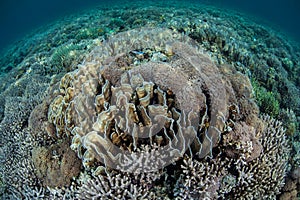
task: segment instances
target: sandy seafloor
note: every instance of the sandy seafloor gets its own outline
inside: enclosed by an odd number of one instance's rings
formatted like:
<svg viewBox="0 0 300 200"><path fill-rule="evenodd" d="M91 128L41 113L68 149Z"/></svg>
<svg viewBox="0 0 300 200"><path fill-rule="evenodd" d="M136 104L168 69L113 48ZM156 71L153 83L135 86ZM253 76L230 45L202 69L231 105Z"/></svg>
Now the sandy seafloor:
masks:
<svg viewBox="0 0 300 200"><path fill-rule="evenodd" d="M1 56L0 67L0 194L2 199L153 199L294 199L299 198L300 178L300 137L299 133L300 103L300 44L264 24L260 24L251 17L236 12L198 4L189 4L153 2L152 4L129 3L101 6L72 16L68 16L38 29L12 45ZM196 42L196 46L205 50L214 64L220 68L226 64L250 79L252 86L250 93L239 98L249 98L259 106L260 116L267 125L267 133L259 138L246 140L252 142L256 141L262 145L259 154L252 159L242 159L239 155L244 155L242 150L234 151L238 144L224 144L225 137L221 137L212 158L198 159L184 157L172 165L152 174L130 174L110 169L95 173L97 162L88 169L82 166L81 161L70 147L72 136L50 136L43 126L47 121L49 105L53 99L52 88L68 72L74 71L78 66L90 59L92 50L119 33L144 27L168 29L182 35L188 36ZM283 122L278 125L266 115ZM163 50L159 54L165 57L171 56ZM146 49L131 49L131 51L142 51ZM132 38L119 38L121 40L128 41ZM233 154L228 153L229 146ZM161 57L158 62L165 62Z"/></svg>

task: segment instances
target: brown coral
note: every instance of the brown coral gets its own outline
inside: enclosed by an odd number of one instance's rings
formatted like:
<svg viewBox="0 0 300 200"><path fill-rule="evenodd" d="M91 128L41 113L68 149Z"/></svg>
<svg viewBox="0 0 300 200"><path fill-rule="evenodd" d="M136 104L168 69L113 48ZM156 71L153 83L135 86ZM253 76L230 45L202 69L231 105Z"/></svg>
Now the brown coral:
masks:
<svg viewBox="0 0 300 200"><path fill-rule="evenodd" d="M35 167L37 176L42 182L44 186L53 187L69 186L70 182L73 177L78 175L81 167L81 163L77 157L76 159L76 154L69 148L68 143L69 142L65 142L61 144L52 145L48 147L37 147L33 149L32 154L32 159Z"/></svg>
<svg viewBox="0 0 300 200"><path fill-rule="evenodd" d="M256 133L256 129L254 127L250 126L243 122L241 123L235 123L233 130L223 136L223 142L226 147L225 151L228 157L232 157L237 158L237 157L242 155L244 156L246 161L250 161L258 157L262 152L262 146Z"/></svg>

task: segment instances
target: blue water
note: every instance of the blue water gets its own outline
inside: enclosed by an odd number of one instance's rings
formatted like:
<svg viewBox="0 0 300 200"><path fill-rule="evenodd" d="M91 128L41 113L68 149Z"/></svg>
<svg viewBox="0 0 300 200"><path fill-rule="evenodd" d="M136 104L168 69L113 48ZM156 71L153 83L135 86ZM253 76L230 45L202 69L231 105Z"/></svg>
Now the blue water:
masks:
<svg viewBox="0 0 300 200"><path fill-rule="evenodd" d="M1 0L0 3L0 51L9 44L25 35L27 33L36 28L68 14L90 8L102 3L106 1L92 0L46 0L42 1L38 0ZM254 0L250 1L232 0L199 0L193 2L207 3L237 10L241 12L256 16L269 22L276 29L285 32L298 41L300 41L300 28L299 24L300 14L300 1L296 0ZM115 1L110 1L108 2L112 3Z"/></svg>
<svg viewBox="0 0 300 200"><path fill-rule="evenodd" d="M0 0L0 24L1 28L0 35L0 45L1 49L8 45L12 42L23 36L34 29L51 22L64 16L72 13L92 7L98 5L102 1L92 0L63 0L65 1L57 0L47 0L43 1L35 0Z"/></svg>

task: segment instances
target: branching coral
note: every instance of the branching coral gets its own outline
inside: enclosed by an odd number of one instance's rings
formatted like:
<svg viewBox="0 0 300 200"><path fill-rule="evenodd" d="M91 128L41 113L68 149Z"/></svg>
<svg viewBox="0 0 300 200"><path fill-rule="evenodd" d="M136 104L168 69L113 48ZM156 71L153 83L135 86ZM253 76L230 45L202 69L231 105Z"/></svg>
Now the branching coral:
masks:
<svg viewBox="0 0 300 200"><path fill-rule="evenodd" d="M289 154L289 150L288 141L284 134L285 131L282 127L281 123L267 116L262 117L264 126L260 136L256 143L260 143L260 148L258 152L248 146L242 146L245 141L249 141L249 145L253 143L246 138L238 138L232 143L228 144L228 140L223 141L227 144L220 144L220 148L224 150L213 159L197 161L197 159L185 158L181 167L183 172L178 179L174 191L177 197L185 199L271 199L275 199L283 185L287 168L287 162ZM227 148L232 149L233 143L238 153L232 159L232 155L226 156ZM290 194L288 193L281 198L294 194L294 187L286 191L292 190ZM247 132L242 132L245 136L254 134L251 131ZM247 150L241 153L241 149ZM238 126L236 131L240 131Z"/></svg>
<svg viewBox="0 0 300 200"><path fill-rule="evenodd" d="M80 199L141 199L155 199L155 192L151 191L154 186L154 182L160 178L160 173L142 173L138 175L130 174L124 173L126 174L121 174L107 173L103 176L104 175L97 176L85 182L78 191L77 197Z"/></svg>
<svg viewBox="0 0 300 200"><path fill-rule="evenodd" d="M241 153L239 158L234 159L231 172L236 178L236 186L229 192L225 198L258 199L274 199L284 184L284 180L287 168L287 164L289 153L288 141L285 136L285 131L280 122L273 119L268 116L263 116L264 128L258 141L262 147L261 151L255 159L251 160L247 159L247 154ZM237 140L236 143L242 143L242 140Z"/></svg>
<svg viewBox="0 0 300 200"><path fill-rule="evenodd" d="M223 161L220 159L216 159L208 161L198 162L200 161L190 158L184 158L183 163L181 166L183 172L177 181L174 191L174 196L178 199L218 199L218 192L220 185L221 180L225 174L225 165L227 165L229 161Z"/></svg>
<svg viewBox="0 0 300 200"><path fill-rule="evenodd" d="M0 124L0 152L1 156L0 169L1 169L0 174L1 180L3 184L1 187L1 195L5 199L31 199L38 196L42 196L44 189L41 189L37 178L34 173L34 167L32 162L30 153L35 143L27 126L30 113L35 106L42 101L45 89L47 86L43 77L26 75L0 95L0 98L5 98L5 115ZM30 83L30 81L35 81L34 83Z"/></svg>

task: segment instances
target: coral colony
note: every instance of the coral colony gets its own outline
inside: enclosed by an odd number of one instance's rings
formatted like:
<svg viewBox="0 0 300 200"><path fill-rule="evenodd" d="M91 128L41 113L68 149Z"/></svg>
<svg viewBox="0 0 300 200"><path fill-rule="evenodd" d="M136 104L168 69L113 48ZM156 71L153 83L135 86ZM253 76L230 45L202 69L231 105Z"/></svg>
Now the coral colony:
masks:
<svg viewBox="0 0 300 200"><path fill-rule="evenodd" d="M7 83L3 84L0 101L3 102L0 127L1 137L0 193L3 199L211 199L297 199L297 187L299 187L299 172L296 142L291 145L291 141L298 139L292 135L297 129L296 114L291 110L279 108L279 103L275 97L262 95L265 90L259 83L259 76L251 81L242 66L246 63L233 64L247 51L225 43L225 37L215 37L213 32L202 37L196 37L196 28L193 32L171 26L167 28L142 25L113 33L104 29L88 33L98 35L91 37L81 35L80 40L91 39L83 51L84 43L65 44L52 51L52 56L45 56L37 53L20 66L12 82L9 78L4 79ZM278 108L270 107L264 113L260 111L266 99L270 99ZM123 23L115 20L110 22L112 28ZM158 20L165 23L168 16L162 15ZM223 46L223 53L217 55L219 45ZM211 42L210 48L216 47L215 51L206 47ZM198 33L209 28L202 27ZM283 123L276 119L286 119ZM239 51L238 56L232 54ZM40 64L33 63L38 60Z"/></svg>

